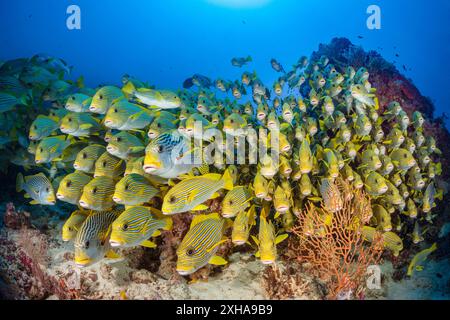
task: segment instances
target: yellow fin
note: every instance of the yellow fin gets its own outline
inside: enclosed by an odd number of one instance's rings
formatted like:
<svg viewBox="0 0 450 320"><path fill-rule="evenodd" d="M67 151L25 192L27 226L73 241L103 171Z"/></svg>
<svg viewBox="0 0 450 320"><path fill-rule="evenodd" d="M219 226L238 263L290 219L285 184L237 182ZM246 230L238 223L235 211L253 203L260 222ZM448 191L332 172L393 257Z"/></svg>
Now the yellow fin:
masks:
<svg viewBox="0 0 450 320"><path fill-rule="evenodd" d="M152 237L156 237L161 235L161 231L160 230L156 230L152 235Z"/></svg>
<svg viewBox="0 0 450 320"><path fill-rule="evenodd" d="M145 247L152 248L156 248L156 244L149 240L145 240L141 242L140 245Z"/></svg>
<svg viewBox="0 0 450 320"><path fill-rule="evenodd" d="M283 235L278 235L275 240L275 244L278 244L285 240L288 236L288 234L281 234Z"/></svg>
<svg viewBox="0 0 450 320"><path fill-rule="evenodd" d="M210 264L217 265L224 265L228 263L225 259L219 256L215 255L214 256L213 255L209 261Z"/></svg>
<svg viewBox="0 0 450 320"><path fill-rule="evenodd" d="M192 209L190 210L193 211L201 211L209 209L209 207L203 204L199 204L201 205L198 205Z"/></svg>
<svg viewBox="0 0 450 320"><path fill-rule="evenodd" d="M34 205L40 204L38 201L34 200L32 200L32 202L31 200L29 204Z"/></svg>
<svg viewBox="0 0 450 320"><path fill-rule="evenodd" d="M198 190L194 189L189 195L189 196L187 200L188 204L189 203L193 202L196 197L198 193Z"/></svg>
<svg viewBox="0 0 450 320"><path fill-rule="evenodd" d="M114 252L115 251L109 250L105 255L106 258L113 259L117 259L121 258L121 256Z"/></svg>
<svg viewBox="0 0 450 320"><path fill-rule="evenodd" d="M191 227L190 225L191 228L201 222L208 219L221 219L221 218L218 213L210 213L212 214L207 214L205 215L201 214L194 216L193 220L192 218Z"/></svg>

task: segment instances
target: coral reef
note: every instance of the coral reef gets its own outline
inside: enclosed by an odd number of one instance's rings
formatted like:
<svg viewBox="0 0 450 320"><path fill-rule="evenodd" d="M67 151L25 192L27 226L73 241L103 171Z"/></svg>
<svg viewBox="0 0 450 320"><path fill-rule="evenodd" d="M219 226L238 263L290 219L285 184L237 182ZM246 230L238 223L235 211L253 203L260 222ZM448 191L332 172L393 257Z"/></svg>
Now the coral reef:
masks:
<svg viewBox="0 0 450 320"><path fill-rule="evenodd" d="M334 299L352 299L356 297L362 297L367 272L369 265L379 265L383 249L380 240L373 241L369 246L365 241L361 231L362 227L368 223L372 213L369 197L360 190L351 188L349 193L335 193L333 197L337 198L333 202L343 203L340 209L331 211L324 203L320 209L312 204L300 214L298 225L291 230L298 237L290 237L289 251L286 255L300 264L305 264L307 272L315 276L326 283L327 293L327 298ZM343 180L338 180L335 185L348 187L348 183Z"/></svg>

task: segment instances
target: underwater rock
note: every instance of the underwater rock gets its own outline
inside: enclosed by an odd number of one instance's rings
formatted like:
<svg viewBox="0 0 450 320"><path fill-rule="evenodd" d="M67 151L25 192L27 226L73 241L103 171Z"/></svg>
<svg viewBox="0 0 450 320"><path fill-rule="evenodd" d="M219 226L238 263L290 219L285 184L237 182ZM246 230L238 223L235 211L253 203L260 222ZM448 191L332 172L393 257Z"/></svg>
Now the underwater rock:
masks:
<svg viewBox="0 0 450 320"><path fill-rule="evenodd" d="M6 204L6 208L3 219L4 219L4 225L9 228L14 229L20 229L24 227L30 227L30 213L25 211L16 211L14 204L10 202Z"/></svg>

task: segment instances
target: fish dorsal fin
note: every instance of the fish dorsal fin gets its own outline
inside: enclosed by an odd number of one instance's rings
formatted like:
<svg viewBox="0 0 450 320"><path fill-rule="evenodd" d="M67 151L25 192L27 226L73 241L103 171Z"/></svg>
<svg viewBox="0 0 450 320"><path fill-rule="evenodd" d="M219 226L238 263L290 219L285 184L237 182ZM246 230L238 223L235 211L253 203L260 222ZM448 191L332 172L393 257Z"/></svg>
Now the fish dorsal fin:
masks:
<svg viewBox="0 0 450 320"><path fill-rule="evenodd" d="M206 173L208 174L204 174L202 177L217 181L219 181L220 180L222 176L220 174L214 173Z"/></svg>
<svg viewBox="0 0 450 320"><path fill-rule="evenodd" d="M211 219L221 219L218 213L213 213L205 215L202 214L194 216L194 217L191 223L191 228L200 223L206 220Z"/></svg>

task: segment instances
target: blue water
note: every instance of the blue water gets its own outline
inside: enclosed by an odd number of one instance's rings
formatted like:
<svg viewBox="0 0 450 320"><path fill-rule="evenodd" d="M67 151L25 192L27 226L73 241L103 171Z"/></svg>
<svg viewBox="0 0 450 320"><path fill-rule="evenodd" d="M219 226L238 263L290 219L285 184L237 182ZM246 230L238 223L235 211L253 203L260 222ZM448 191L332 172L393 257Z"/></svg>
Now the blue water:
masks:
<svg viewBox="0 0 450 320"><path fill-rule="evenodd" d="M244 69L255 70L270 85L277 75L270 67L269 60L273 57L289 68L302 55L309 55L322 43L327 43L335 36L344 36L367 49L377 50L389 61L396 61L397 67L403 71L403 64L408 68L406 75L412 79L424 95L429 96L435 103L436 115L440 115L450 104L449 86L450 76L450 1L446 0L383 0L340 0L130 0L126 1L104 0L17 0L0 2L0 59L8 59L43 52L60 57L75 67L73 76L84 75L88 85L94 86L104 83L119 83L122 75L127 73L160 87L173 88L181 87L183 80L197 72L214 78L237 79L244 70L230 66L231 57L252 55L254 62ZM381 30L369 30L366 26L366 9L371 3L381 7ZM81 8L81 30L69 30L66 26L66 8L73 3Z"/></svg>

